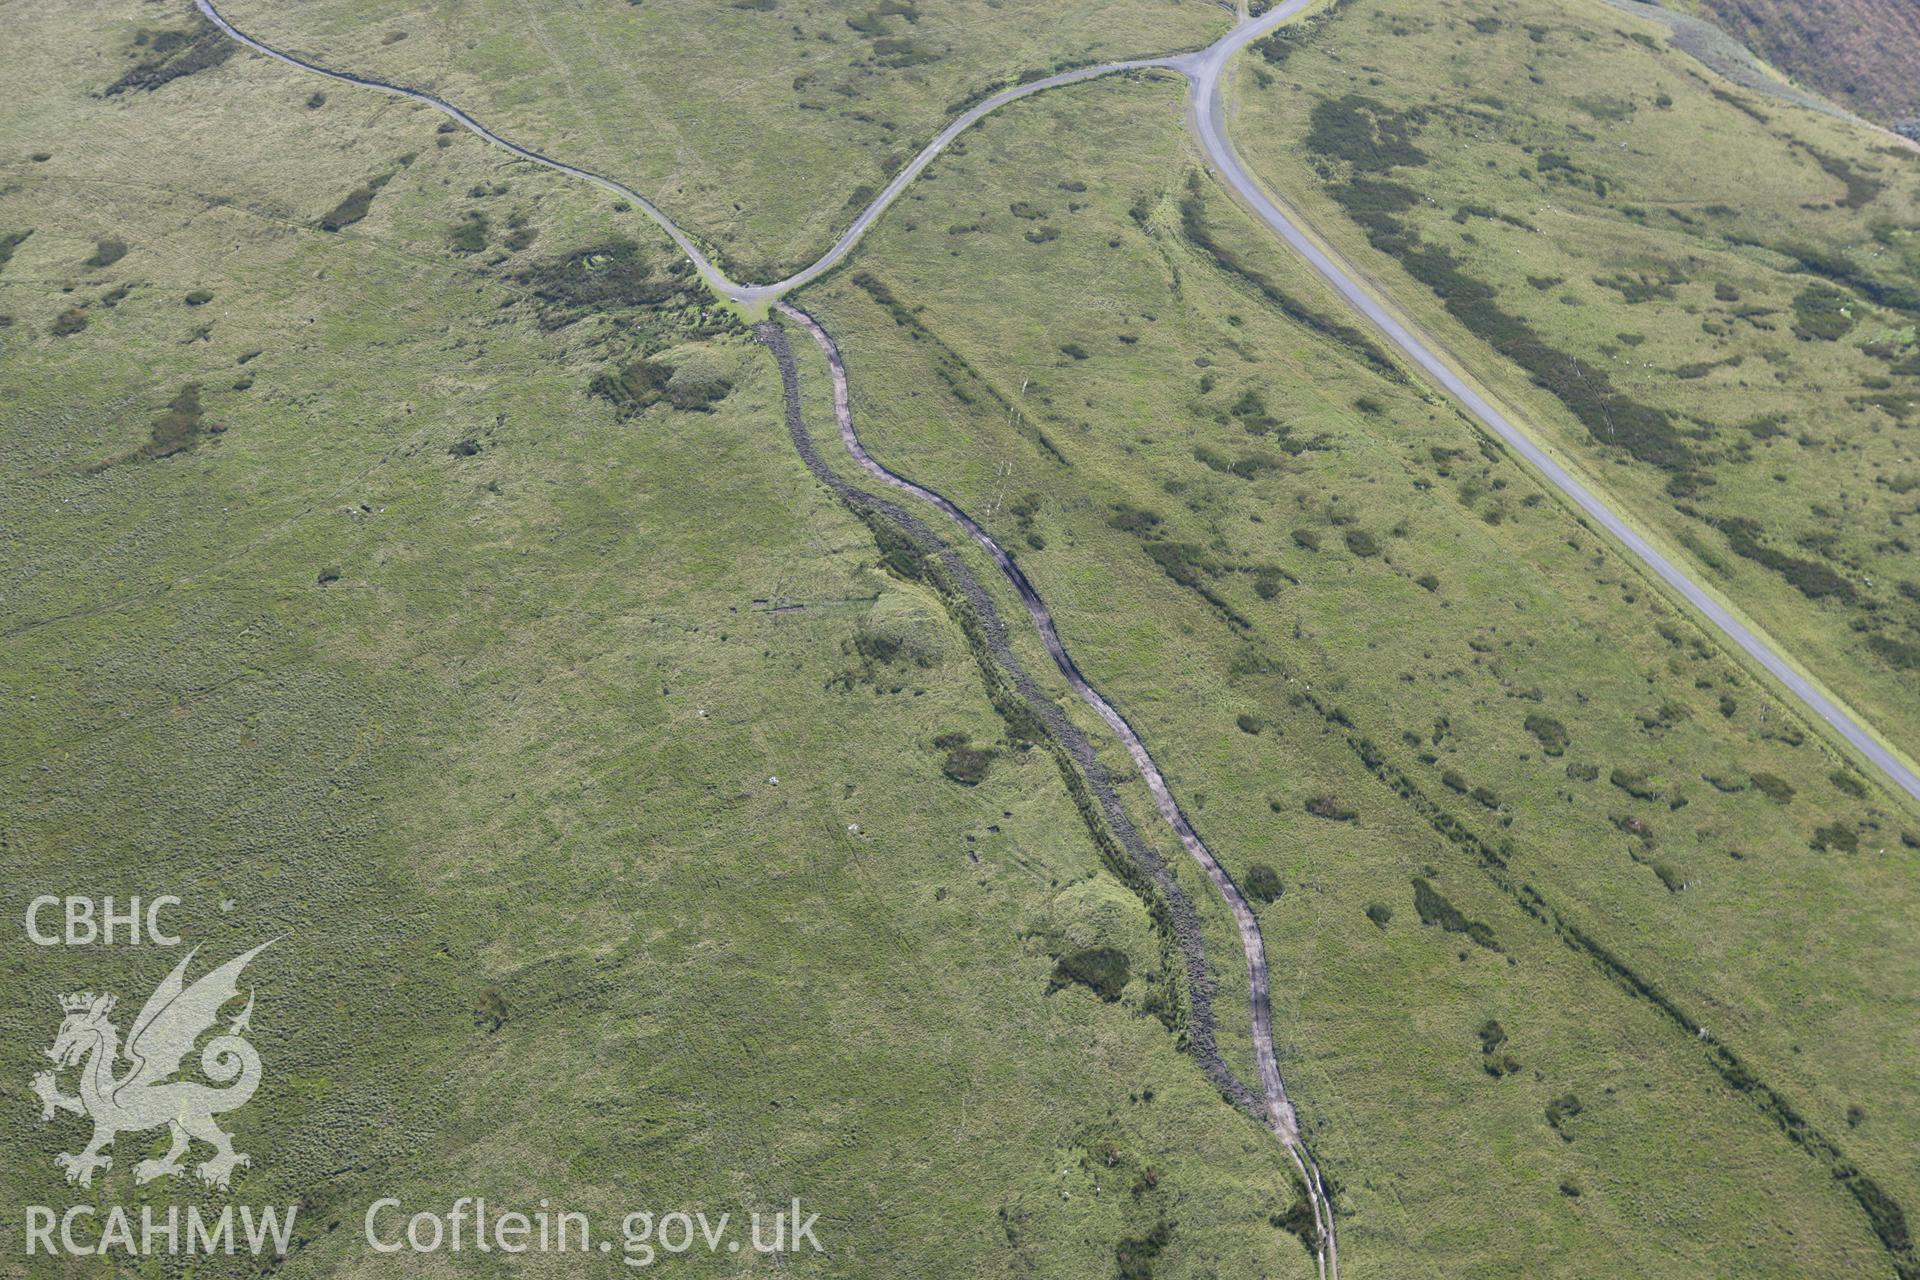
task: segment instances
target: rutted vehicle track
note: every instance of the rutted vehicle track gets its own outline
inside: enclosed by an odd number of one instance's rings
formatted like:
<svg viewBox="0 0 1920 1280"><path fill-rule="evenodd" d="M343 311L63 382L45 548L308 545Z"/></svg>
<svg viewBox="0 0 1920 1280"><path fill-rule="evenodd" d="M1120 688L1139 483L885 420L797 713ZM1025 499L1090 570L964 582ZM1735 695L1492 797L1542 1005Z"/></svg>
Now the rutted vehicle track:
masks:
<svg viewBox="0 0 1920 1280"><path fill-rule="evenodd" d="M225 34L262 55L327 78L408 98L440 111L484 139L520 157L600 187L636 204L673 239L716 293L749 307L770 304L836 266L919 173L971 124L1007 103L1049 89L1128 71L1159 69L1178 72L1189 81L1189 124L1215 169L1248 209L1300 256L1376 329L1489 431L1515 450L1574 507L1598 522L1651 573L1704 617L1726 640L1765 670L1812 715L1878 769L1897 789L1920 801L1920 774L1817 682L1782 655L1776 644L1709 593L1463 379L1416 330L1389 310L1274 201L1244 167L1225 129L1225 73L1234 55L1322 0L1286 0L1256 18L1243 17L1229 33L1202 50L1077 68L1005 89L960 115L923 148L866 207L823 257L785 280L758 286L730 280L678 225L647 198L610 178L561 162L497 134L464 111L428 93L329 68L270 45L234 27L209 0L194 0L199 11Z"/></svg>
<svg viewBox="0 0 1920 1280"><path fill-rule="evenodd" d="M772 304L782 317L806 329L829 359L840 435L851 457L876 480L936 507L992 558L1011 584L1063 677L1116 733L1146 780L1160 814L1232 908L1248 961L1259 1091L1256 1095L1220 1058L1212 1037L1211 984L1204 972L1191 905L1127 816L1084 734L1034 683L1007 646L1004 622L964 560L923 521L896 503L857 488L833 471L816 452L802 416L797 369L783 329L772 322L756 326L756 336L773 351L783 377L788 428L801 457L818 478L857 511L879 513L942 563L983 622L996 660L1081 766L1122 844L1168 897L1187 958L1190 999L1189 1040L1204 1069L1229 1098L1263 1117L1294 1159L1313 1206L1322 1275L1339 1275L1334 1223L1322 1180L1301 1138L1273 1051L1267 969L1258 926L1243 896L1191 827L1135 730L1090 684L1062 644L1049 611L1021 570L971 517L944 497L889 471L866 454L853 428L844 363L819 322L781 299L836 266L919 173L971 124L1005 104L1045 90L1122 72L1156 69L1178 72L1189 82L1189 124L1217 172L1251 212L1304 259L1387 339L1493 434L1515 449L1575 507L1600 522L1647 570L1690 603L1732 643L1773 675L1804 707L1879 768L1897 788L1920 799L1920 775L1757 633L1705 591L1485 399L1315 241L1246 171L1227 136L1224 77L1234 54L1315 5L1319 0L1286 0L1255 19L1245 14L1231 32L1203 50L1084 67L1023 83L987 98L951 122L871 201L823 257L785 280L756 286L730 280L687 233L645 196L610 178L564 163L498 135L466 112L428 93L336 70L273 47L235 28L208 0L194 0L200 12L229 37L262 55L326 78L407 98L438 110L482 138L524 159L597 186L638 206L672 238L716 293L751 308Z"/></svg>
<svg viewBox="0 0 1920 1280"><path fill-rule="evenodd" d="M1209 1012L1204 1019L1204 1043L1193 1047L1215 1083L1230 1081L1223 1089L1263 1118L1290 1153L1303 1182L1322 1245L1321 1264L1337 1276L1337 1250L1331 1205L1317 1167L1300 1136L1297 1117L1284 1086L1273 1047L1269 971L1258 921L1242 892L1194 830L1136 730L1087 679L1061 641L1050 610L1019 566L974 519L950 500L887 469L864 450L853 424L848 377L842 356L828 332L809 314L783 301L775 304L776 313L805 329L825 356L830 370L837 427L846 452L872 477L939 509L992 559L1020 599L1061 676L1118 736L1149 789L1158 812L1231 908L1248 968L1253 1043L1264 1108L1218 1056ZM1004 624L961 560L948 551L950 573L972 586L968 597L987 623L996 658L1018 681L1023 694L1079 759L1114 827L1135 858L1191 916L1179 889L1132 826L1081 732L1030 681L1004 642ZM788 359L780 365L788 383L789 426L799 447L806 429L798 417L797 387ZM1198 946L1188 949L1191 996L1197 1015L1207 983ZM778 352L785 341L763 327L755 332ZM827 482L846 498L849 487L836 476ZM811 468L817 460L809 445L801 449Z"/></svg>
<svg viewBox="0 0 1920 1280"><path fill-rule="evenodd" d="M1168 900L1187 965L1189 1012L1186 1036L1196 1058L1225 1096L1266 1123L1286 1148L1300 1176L1314 1218L1320 1273L1338 1278L1338 1257L1332 1207L1316 1165L1300 1137L1297 1117L1280 1076L1273 1044L1268 968L1257 920L1241 892L1194 831L1137 732L1086 679L1059 639L1050 611L1016 564L971 517L947 499L888 471L867 455L854 432L844 365L832 340L814 319L778 299L835 266L909 183L957 136L981 117L1007 103L1043 90L1125 71L1152 68L1184 70L1186 59L1144 59L1085 67L1032 81L991 96L952 122L864 210L825 256L788 279L771 285L747 286L730 281L677 225L645 196L610 178L561 162L499 135L459 108L423 91L338 71L273 47L235 28L208 0L194 0L199 11L229 37L266 57L333 80L394 94L432 107L487 141L515 155L629 199L663 228L716 291L748 306L773 302L783 316L806 328L827 356L833 375L840 438L860 466L885 483L935 506L987 552L1013 585L1062 676L1118 735L1148 785L1160 815L1226 900L1234 916L1248 967L1253 1043L1261 1088L1253 1090L1236 1076L1218 1053L1211 1010L1212 983L1206 974L1197 918L1179 885L1132 824L1085 735L1035 684L1011 652L998 611L964 562L923 522L895 504L850 486L820 459L800 415L797 370L778 326L758 326L755 334L774 351L785 382L789 432L808 467L849 505L882 513L930 554L938 555L985 625L994 656L1028 702L1075 758L1101 803L1107 823ZM1276 11L1252 26L1271 27L1309 0L1295 0L1286 13Z"/></svg>

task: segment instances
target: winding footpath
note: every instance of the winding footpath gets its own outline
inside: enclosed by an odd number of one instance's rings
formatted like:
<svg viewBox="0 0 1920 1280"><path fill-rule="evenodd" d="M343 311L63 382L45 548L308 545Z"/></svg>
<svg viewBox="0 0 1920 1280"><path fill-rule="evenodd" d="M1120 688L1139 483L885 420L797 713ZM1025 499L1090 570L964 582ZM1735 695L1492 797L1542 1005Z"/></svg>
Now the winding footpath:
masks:
<svg viewBox="0 0 1920 1280"><path fill-rule="evenodd" d="M1165 822L1231 907L1249 971L1253 1040L1260 1087L1257 1101L1226 1067L1212 1044L1208 980L1190 947L1189 980L1204 1039L1203 1063L1230 1098L1256 1106L1291 1156L1307 1190L1315 1222L1321 1276L1339 1276L1335 1225L1322 1178L1300 1134L1273 1048L1268 968L1257 920L1241 892L1195 832L1135 728L1088 681L1062 643L1050 611L1016 563L975 520L949 500L888 470L866 453L854 428L845 365L829 333L812 317L783 298L838 265L894 201L952 141L986 115L1015 100L1051 89L1118 73L1155 69L1177 72L1189 81L1189 123L1215 170L1244 204L1420 369L1592 518L1908 795L1920 800L1920 777L1851 715L1678 567L1473 388L1316 242L1246 171L1226 132L1226 73L1235 54L1320 2L1287 0L1256 18L1245 17L1222 39L1197 52L1084 66L1023 83L986 98L951 122L870 202L823 257L783 281L747 285L728 279L689 235L644 195L610 178L560 161L501 136L461 109L423 91L338 71L269 45L237 28L208 0L193 0L203 16L231 38L263 56L332 80L407 98L435 109L487 141L523 159L596 186L641 208L677 244L715 293L750 309L770 306L785 320L809 332L831 369L838 434L849 455L873 479L936 509L988 555L1014 590L1063 678L1124 744ZM762 324L755 333L774 351L785 382L788 424L809 468L850 504L883 512L940 552L995 627L1001 626L989 600L958 557L902 507L851 487L820 460L802 423L794 362L779 326ZM1126 844L1177 902L1185 903L1170 875L1138 838L1081 734L1022 672L999 634L995 654L1050 723L1061 727Z"/></svg>

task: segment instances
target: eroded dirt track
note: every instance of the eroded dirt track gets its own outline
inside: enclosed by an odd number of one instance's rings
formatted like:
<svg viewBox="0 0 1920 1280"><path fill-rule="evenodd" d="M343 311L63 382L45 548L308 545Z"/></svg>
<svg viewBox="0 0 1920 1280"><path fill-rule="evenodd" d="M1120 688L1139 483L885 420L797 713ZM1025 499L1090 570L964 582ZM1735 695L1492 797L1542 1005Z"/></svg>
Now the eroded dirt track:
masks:
<svg viewBox="0 0 1920 1280"><path fill-rule="evenodd" d="M1087 679L1062 642L1050 610L1019 566L971 516L943 495L899 476L872 458L860 442L853 421L848 373L836 343L815 317L783 301L774 309L810 335L829 364L837 429L848 454L870 476L937 509L990 557L1015 591L1061 676L1118 736L1150 792L1159 813L1232 910L1248 970L1253 1049L1261 1087L1257 1098L1217 1054L1210 1004L1211 992L1193 911L1162 862L1129 820L1083 732L1034 684L1006 643L1006 627L991 599L959 556L937 538L922 547L939 555L986 626L995 659L1013 676L1021 693L1082 765L1112 826L1138 864L1149 871L1174 906L1177 927L1188 962L1190 989L1189 1044L1210 1077L1241 1105L1264 1119L1292 1156L1307 1193L1325 1251L1322 1261L1338 1273L1332 1212L1318 1169L1300 1136L1298 1120L1280 1074L1273 1044L1268 965L1258 921L1242 892L1194 830L1137 731ZM820 459L801 413L796 367L778 325L756 326L756 336L774 350L785 383L789 432L810 469L847 502L885 511L919 540L933 532L897 505L851 486Z"/></svg>

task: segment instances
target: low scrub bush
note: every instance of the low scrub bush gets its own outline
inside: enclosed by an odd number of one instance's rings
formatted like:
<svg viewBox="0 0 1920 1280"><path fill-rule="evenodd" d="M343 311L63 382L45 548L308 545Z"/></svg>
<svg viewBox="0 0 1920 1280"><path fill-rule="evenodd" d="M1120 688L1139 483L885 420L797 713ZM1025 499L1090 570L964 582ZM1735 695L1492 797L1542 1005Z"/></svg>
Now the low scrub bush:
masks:
<svg viewBox="0 0 1920 1280"><path fill-rule="evenodd" d="M1311 815L1334 821L1353 821L1358 817L1357 812L1331 795L1317 795L1304 801L1304 810Z"/></svg>
<svg viewBox="0 0 1920 1280"><path fill-rule="evenodd" d="M1859 843L1857 834L1852 827L1836 822L1815 828L1809 846L1816 851L1824 852L1831 850L1850 854L1858 851Z"/></svg>
<svg viewBox="0 0 1920 1280"><path fill-rule="evenodd" d="M966 786L974 786L984 780L997 753L991 749L979 748L963 745L950 749L942 764L942 773L951 780Z"/></svg>
<svg viewBox="0 0 1920 1280"><path fill-rule="evenodd" d="M1049 994L1073 982L1086 987L1107 1002L1117 1001L1130 978L1130 959L1125 951L1102 947L1082 949L1064 954L1056 959L1049 988Z"/></svg>
<svg viewBox="0 0 1920 1280"><path fill-rule="evenodd" d="M1545 1117L1548 1123L1564 1141L1572 1142L1572 1134L1567 1131L1565 1127L1567 1121L1583 1112L1584 1108L1576 1094L1568 1093L1550 1101L1545 1110Z"/></svg>
<svg viewBox="0 0 1920 1280"><path fill-rule="evenodd" d="M337 232L361 220L366 217L377 194L394 176L390 173L372 179L351 191L331 210L319 220L319 227L324 231Z"/></svg>
<svg viewBox="0 0 1920 1280"><path fill-rule="evenodd" d="M128 248L124 241L114 238L103 238L97 241L94 253L85 260L85 265L96 268L108 266L118 261L126 255Z"/></svg>
<svg viewBox="0 0 1920 1280"><path fill-rule="evenodd" d="M132 90L152 92L177 79L223 64L237 48L221 31L196 14L191 26L185 30L140 31L133 40L136 48L145 51L137 63L103 91L108 97Z"/></svg>
<svg viewBox="0 0 1920 1280"><path fill-rule="evenodd" d="M1556 757L1563 755L1571 740L1564 725L1555 718L1538 713L1528 714L1524 723L1525 729L1537 739L1546 755Z"/></svg>
<svg viewBox="0 0 1920 1280"><path fill-rule="evenodd" d="M1609 780L1614 786L1641 800L1655 800L1659 798L1660 792L1645 773L1616 768L1610 772Z"/></svg>
<svg viewBox="0 0 1920 1280"><path fill-rule="evenodd" d="M1417 877L1412 880L1415 908L1424 926L1437 925L1448 932L1465 934L1478 945L1498 953L1501 949L1490 927L1481 922L1469 920L1424 878Z"/></svg>

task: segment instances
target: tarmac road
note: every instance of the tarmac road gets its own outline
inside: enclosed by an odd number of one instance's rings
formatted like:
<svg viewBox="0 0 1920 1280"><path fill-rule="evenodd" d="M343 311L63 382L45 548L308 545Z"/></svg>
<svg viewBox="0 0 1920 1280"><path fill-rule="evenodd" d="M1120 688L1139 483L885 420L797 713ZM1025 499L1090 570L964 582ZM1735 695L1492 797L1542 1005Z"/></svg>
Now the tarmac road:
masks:
<svg viewBox="0 0 1920 1280"><path fill-rule="evenodd" d="M1879 768L1894 785L1920 801L1920 777L1867 729L1680 568L1660 553L1606 502L1578 480L1440 359L1419 335L1395 317L1307 235L1292 215L1278 206L1244 168L1226 130L1223 74L1233 53L1311 5L1315 0L1290 0L1256 21L1242 26L1207 50L1168 62L1189 77L1191 96L1190 122L1210 161L1228 186L1265 225L1279 236L1408 358L1591 518L1606 530L1728 638L1778 680L1802 704Z"/></svg>

